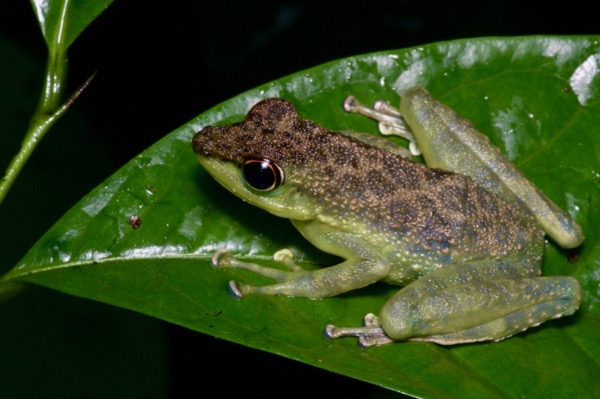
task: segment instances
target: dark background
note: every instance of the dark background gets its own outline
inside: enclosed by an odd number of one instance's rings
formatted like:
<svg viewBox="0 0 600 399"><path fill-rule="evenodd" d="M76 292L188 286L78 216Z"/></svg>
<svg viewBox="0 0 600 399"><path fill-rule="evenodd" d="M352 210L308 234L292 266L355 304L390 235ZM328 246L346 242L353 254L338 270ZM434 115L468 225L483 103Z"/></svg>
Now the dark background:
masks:
<svg viewBox="0 0 600 399"><path fill-rule="evenodd" d="M519 1L486 2L465 0L452 2L437 0L337 1L221 1L217 2L179 1L154 7L144 0L115 1L73 44L69 53L70 64L67 94L97 70L97 77L68 114L54 128L36 152L0 210L0 271L9 269L64 212L126 162L172 130L215 105L253 87L306 68L351 55L468 37L546 34L592 34L597 31L597 14L592 11L592 5L581 2ZM373 386L272 355L236 345L125 311L33 287L9 304L0 305L1 348L13 351L0 356L0 398L3 389L27 395L35 384L49 383L46 397L102 397L101 391L116 397L200 397L216 388L220 394L259 394L264 397L344 395L380 397L387 392ZM0 114L0 166L3 170L19 145L40 93L46 54L45 45L30 4L22 0L3 0L0 6L0 38L29 60L28 64L10 69L14 52L0 52L4 81L10 73L28 78L17 89L25 98L17 113ZM8 85L0 86L1 105L16 100ZM146 386L125 387L133 381L147 381ZM27 380L4 382L6 376L18 376Z"/></svg>

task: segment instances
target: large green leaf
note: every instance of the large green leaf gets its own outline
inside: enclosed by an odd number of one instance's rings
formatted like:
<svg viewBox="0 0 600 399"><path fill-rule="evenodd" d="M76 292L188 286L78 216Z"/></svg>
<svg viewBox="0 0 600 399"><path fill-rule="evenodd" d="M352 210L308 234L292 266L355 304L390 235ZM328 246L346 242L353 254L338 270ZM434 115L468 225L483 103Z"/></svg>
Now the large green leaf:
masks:
<svg viewBox="0 0 600 399"><path fill-rule="evenodd" d="M581 397L600 392L599 295L598 291L600 259L598 221L599 159L595 136L600 125L599 38L528 38L464 40L353 57L310 69L246 92L204 113L146 150L89 194L44 235L15 268L0 280L0 290L18 282L33 283L142 312L195 330L282 355L412 395L428 397ZM213 270L208 262L215 249L225 247L241 257L267 264L274 250L290 246L307 267L332 264L330 257L319 253L303 240L286 221L244 204L221 188L198 166L190 145L191 138L202 126L240 120L255 101L268 96L281 96L294 102L304 116L330 128L376 132L375 124L356 115L345 114L340 104L350 92L367 104L379 98L397 104L401 92L414 85L426 86L434 95L473 121L494 143L504 149L523 172L564 209L573 214L586 232L586 242L576 257L548 243L544 274L571 274L580 279L586 291L583 306L576 316L553 322L501 342L444 347L426 343L399 343L360 350L353 339L326 340L321 333L325 324L357 325L365 313L377 310L395 289L381 284L320 302L294 298L251 296L236 301L226 293L227 280L234 279L260 283L267 281L241 271ZM136 230L128 222L134 214L143 222Z"/></svg>

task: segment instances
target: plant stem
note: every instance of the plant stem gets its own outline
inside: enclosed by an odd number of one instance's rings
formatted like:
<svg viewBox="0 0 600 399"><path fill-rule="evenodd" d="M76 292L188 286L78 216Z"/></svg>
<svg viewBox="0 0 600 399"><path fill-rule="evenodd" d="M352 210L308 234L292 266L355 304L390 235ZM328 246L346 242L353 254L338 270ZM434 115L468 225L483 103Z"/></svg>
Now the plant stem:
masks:
<svg viewBox="0 0 600 399"><path fill-rule="evenodd" d="M63 105L59 106L66 78L67 64L67 46L65 42L65 23L70 1L65 1L61 10L60 24L56 30L53 40L48 43L49 55L44 86L38 107L33 116L19 152L12 160L7 169L4 176L0 182L0 205L2 203L20 172L38 144L49 129L65 112L87 84L90 79Z"/></svg>
<svg viewBox="0 0 600 399"><path fill-rule="evenodd" d="M33 120L31 125L23 141L21 149L17 155L12 160L8 167L5 175L0 183L0 204L1 204L13 183L32 153L35 148L45 134L50 128L71 106L74 102L87 87L94 78L96 73L94 73L73 93L66 102L50 115L36 115Z"/></svg>

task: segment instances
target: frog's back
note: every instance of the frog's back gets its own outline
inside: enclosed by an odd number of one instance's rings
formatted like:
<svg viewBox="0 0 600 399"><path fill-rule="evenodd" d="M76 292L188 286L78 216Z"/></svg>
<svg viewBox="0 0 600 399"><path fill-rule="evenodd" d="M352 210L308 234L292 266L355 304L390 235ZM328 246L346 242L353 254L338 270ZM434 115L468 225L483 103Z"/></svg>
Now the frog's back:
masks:
<svg viewBox="0 0 600 399"><path fill-rule="evenodd" d="M394 256L404 259L406 263L426 259L433 264L443 264L462 260L466 261L483 257L500 258L522 251L529 242L541 241L543 234L534 218L526 208L504 200L477 186L471 178L464 175L426 167L378 148L368 146L348 137L337 135L331 141L319 168L306 168L300 179L305 190L321 204L321 217L327 223L338 223L339 227L351 231L356 228L366 237L382 248L390 248Z"/></svg>

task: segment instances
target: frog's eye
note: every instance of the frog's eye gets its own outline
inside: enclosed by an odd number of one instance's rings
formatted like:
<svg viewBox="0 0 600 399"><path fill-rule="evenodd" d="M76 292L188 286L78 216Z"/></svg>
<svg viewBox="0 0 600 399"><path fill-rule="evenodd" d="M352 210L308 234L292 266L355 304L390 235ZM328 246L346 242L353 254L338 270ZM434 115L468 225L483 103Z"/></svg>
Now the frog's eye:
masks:
<svg viewBox="0 0 600 399"><path fill-rule="evenodd" d="M272 191L279 187L284 181L284 171L278 164L268 159L250 159L245 161L242 167L243 174L246 181L251 187L259 191Z"/></svg>

